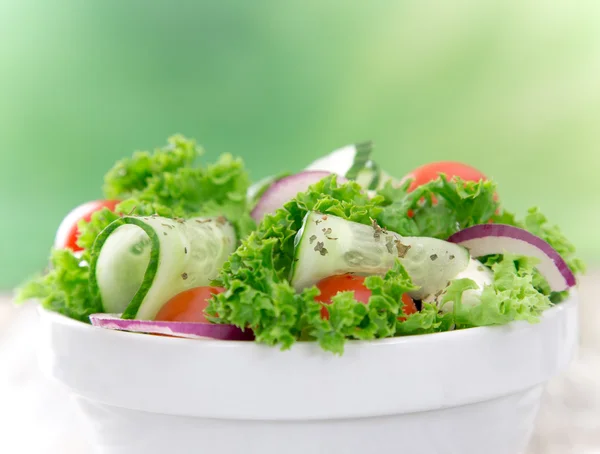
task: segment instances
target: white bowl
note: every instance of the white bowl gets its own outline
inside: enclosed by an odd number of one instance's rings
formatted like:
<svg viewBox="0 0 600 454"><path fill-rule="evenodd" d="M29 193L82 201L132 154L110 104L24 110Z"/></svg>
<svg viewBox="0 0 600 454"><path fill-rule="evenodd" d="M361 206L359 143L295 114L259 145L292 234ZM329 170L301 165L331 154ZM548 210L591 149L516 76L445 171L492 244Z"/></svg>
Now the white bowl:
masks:
<svg viewBox="0 0 600 454"><path fill-rule="evenodd" d="M289 352L253 343L181 339L113 331L96 328L47 311L41 311L40 360L44 371L68 387L91 424L98 452L108 454L158 454L171 453L352 454L404 452L414 454L518 454L527 447L545 382L564 368L572 358L578 342L578 299L574 293L571 298L547 311L539 324L517 322L504 326L363 342L348 342L344 356L338 357L322 351L313 343L297 343Z"/></svg>

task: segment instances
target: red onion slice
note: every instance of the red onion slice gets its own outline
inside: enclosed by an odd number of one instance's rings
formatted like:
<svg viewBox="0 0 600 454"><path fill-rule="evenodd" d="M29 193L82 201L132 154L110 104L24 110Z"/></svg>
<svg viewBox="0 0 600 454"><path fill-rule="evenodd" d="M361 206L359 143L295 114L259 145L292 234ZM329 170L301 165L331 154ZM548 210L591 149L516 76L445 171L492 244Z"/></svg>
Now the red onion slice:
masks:
<svg viewBox="0 0 600 454"><path fill-rule="evenodd" d="M177 322L145 320L131 320L121 319L119 314L113 314L97 313L90 316L91 323L95 326L107 329L150 334L158 334L176 337L200 339L211 339L245 341L249 341L254 339L254 335L250 329L243 331L239 328L233 325L192 322Z"/></svg>
<svg viewBox="0 0 600 454"><path fill-rule="evenodd" d="M281 178L271 185L262 195L252 211L251 215L255 221L260 222L266 214L272 213L283 206L287 202L295 197L298 193L306 191L311 185L316 183L331 174L329 171L318 171L305 171L292 175ZM342 177L336 179L340 184L348 180Z"/></svg>
<svg viewBox="0 0 600 454"><path fill-rule="evenodd" d="M485 255L511 253L518 255L535 257L541 260L536 269L546 278L552 291L563 291L576 285L576 278L562 257L552 246L542 239L523 229L513 226L501 224L483 224L470 227L460 231L451 236L448 241L458 244L467 248L473 257L480 257Z"/></svg>

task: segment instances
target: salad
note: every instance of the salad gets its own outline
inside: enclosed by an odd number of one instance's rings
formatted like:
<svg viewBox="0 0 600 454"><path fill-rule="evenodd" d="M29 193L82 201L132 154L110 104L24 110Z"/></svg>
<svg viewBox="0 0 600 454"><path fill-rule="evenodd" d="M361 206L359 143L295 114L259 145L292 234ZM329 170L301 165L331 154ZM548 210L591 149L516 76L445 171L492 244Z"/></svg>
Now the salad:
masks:
<svg viewBox="0 0 600 454"><path fill-rule="evenodd" d="M104 328L181 337L254 341L287 349L300 340L317 342L324 350L341 354L348 339L367 340L506 324L518 319L536 323L544 310L564 300L584 267L570 241L535 207L521 217L505 210L494 182L470 166L449 161L423 165L398 180L380 169L372 157L371 142L346 146L318 160L299 173L272 176L252 185L242 160L225 153L213 164L198 163L203 151L194 141L178 135L170 138L166 146L151 152L138 152L116 163L104 176L104 198L75 208L59 226L47 272L26 282L17 292L17 302L37 298L44 308Z"/></svg>

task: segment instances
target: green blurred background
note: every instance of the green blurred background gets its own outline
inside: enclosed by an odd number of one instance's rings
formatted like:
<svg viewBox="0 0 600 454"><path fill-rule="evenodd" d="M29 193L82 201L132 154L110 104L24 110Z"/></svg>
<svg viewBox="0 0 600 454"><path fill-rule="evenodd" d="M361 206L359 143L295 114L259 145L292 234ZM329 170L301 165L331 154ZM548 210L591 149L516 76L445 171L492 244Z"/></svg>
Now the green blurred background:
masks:
<svg viewBox="0 0 600 454"><path fill-rule="evenodd" d="M43 267L58 223L74 205L99 197L103 174L115 160L136 150L160 146L175 131L198 139L213 160L222 151L244 156L254 180L282 169L298 170L321 154L356 140L374 139L378 159L385 169L398 176L427 161L446 159L466 161L498 180L503 202L519 212L536 203L573 238L586 260L598 264L600 243L597 239L600 150L600 1L373 1L369 2L313 1L105 1L92 2L0 0L0 207L0 288L9 288Z"/></svg>

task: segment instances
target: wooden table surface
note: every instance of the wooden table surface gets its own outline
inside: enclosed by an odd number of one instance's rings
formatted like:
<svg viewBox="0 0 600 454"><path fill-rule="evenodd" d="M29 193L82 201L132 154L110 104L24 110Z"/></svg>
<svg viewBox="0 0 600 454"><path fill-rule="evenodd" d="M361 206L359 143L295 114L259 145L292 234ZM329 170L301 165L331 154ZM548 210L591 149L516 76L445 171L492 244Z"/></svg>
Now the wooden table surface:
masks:
<svg viewBox="0 0 600 454"><path fill-rule="evenodd" d="M33 338L35 334L36 318L34 306L15 308L10 302L10 295L0 296L0 453L19 454L91 454L92 450L86 440L85 427L72 406L66 392L55 383L49 382L41 376L36 363ZM600 293L600 270L590 273L582 279L580 287L581 300L581 347L576 359L566 373L550 382L547 388L538 418L536 430L527 454L600 454L600 302L597 297Z"/></svg>

